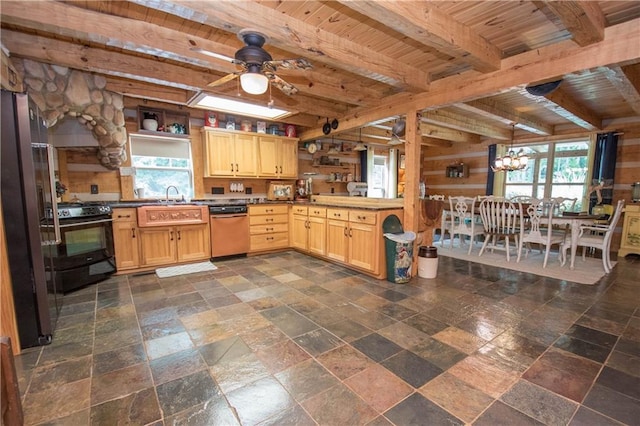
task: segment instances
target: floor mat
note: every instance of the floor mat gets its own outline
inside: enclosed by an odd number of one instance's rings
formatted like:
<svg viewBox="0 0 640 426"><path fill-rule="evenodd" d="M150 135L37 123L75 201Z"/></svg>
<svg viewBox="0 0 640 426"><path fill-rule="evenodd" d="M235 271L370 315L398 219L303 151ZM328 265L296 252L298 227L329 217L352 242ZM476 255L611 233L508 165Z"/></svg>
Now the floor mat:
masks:
<svg viewBox="0 0 640 426"><path fill-rule="evenodd" d="M215 265L208 261L204 262L168 267L156 269L156 273L158 277L163 278L187 274L216 270L217 268Z"/></svg>

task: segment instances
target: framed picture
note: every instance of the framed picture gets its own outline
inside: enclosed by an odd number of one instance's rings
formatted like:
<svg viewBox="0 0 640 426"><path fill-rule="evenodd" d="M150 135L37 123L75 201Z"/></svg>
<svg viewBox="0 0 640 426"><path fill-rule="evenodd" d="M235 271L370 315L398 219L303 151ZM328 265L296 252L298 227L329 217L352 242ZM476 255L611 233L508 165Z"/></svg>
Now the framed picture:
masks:
<svg viewBox="0 0 640 426"><path fill-rule="evenodd" d="M403 153L401 156L400 154L399 168L401 169L405 169L405 156Z"/></svg>
<svg viewBox="0 0 640 426"><path fill-rule="evenodd" d="M257 133L266 133L266 122L262 121L257 121Z"/></svg>

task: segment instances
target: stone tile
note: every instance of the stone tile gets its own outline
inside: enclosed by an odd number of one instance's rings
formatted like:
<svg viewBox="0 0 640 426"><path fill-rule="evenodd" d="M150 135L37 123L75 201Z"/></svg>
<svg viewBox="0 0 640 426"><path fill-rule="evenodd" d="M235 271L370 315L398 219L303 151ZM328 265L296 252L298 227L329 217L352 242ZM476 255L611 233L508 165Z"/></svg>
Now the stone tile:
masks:
<svg viewBox="0 0 640 426"><path fill-rule="evenodd" d="M605 366L596 381L597 384L607 387L624 395L640 401L640 377L628 374Z"/></svg>
<svg viewBox="0 0 640 426"><path fill-rule="evenodd" d="M367 404L343 384L339 384L305 401L301 405L318 424L327 425L348 425L365 424L376 417L377 413Z"/></svg>
<svg viewBox="0 0 640 426"><path fill-rule="evenodd" d="M369 405L377 411L381 413L393 406L413 392L413 388L401 380L390 371L379 364L375 364L345 380L344 383Z"/></svg>
<svg viewBox="0 0 640 426"><path fill-rule="evenodd" d="M318 356L317 359L321 364L339 378L344 380L373 365L374 363L370 358L348 345L344 345Z"/></svg>
<svg viewBox="0 0 640 426"><path fill-rule="evenodd" d="M53 390L65 384L88 378L91 376L91 370L92 360L90 356L86 356L55 364L52 364L42 367L35 368L32 377L30 385L30 392L40 393L46 391Z"/></svg>
<svg viewBox="0 0 640 426"><path fill-rule="evenodd" d="M583 406L580 406L576 413L569 424L569 426L590 426L594 425L603 426L620 426L620 423L597 412Z"/></svg>
<svg viewBox="0 0 640 426"><path fill-rule="evenodd" d="M223 392L227 393L254 381L269 376L269 372L265 366L254 353L250 352L242 354L232 349L210 368L210 372Z"/></svg>
<svg viewBox="0 0 640 426"><path fill-rule="evenodd" d="M311 418L301 406L296 404L295 406L288 408L257 424L263 426L315 426L316 422Z"/></svg>
<svg viewBox="0 0 640 426"><path fill-rule="evenodd" d="M443 370L412 352L404 350L380 363L380 364L415 388L419 388L443 372Z"/></svg>
<svg viewBox="0 0 640 426"><path fill-rule="evenodd" d="M287 306L283 306L259 312L269 320L283 332L290 337L298 336L318 328L318 326Z"/></svg>
<svg viewBox="0 0 640 426"><path fill-rule="evenodd" d="M111 351L95 354L93 358L93 375L100 375L147 361L146 352L142 343L127 346Z"/></svg>
<svg viewBox="0 0 640 426"><path fill-rule="evenodd" d="M141 327L142 336L144 340L150 340L174 334L184 332L185 328L178 318L172 318L165 321L159 322Z"/></svg>
<svg viewBox="0 0 640 426"><path fill-rule="evenodd" d="M270 418L287 409L296 405L295 401L278 381L272 377L267 377L251 383L228 393L227 398L231 407L237 414L240 419L242 424L255 424Z"/></svg>
<svg viewBox="0 0 640 426"><path fill-rule="evenodd" d="M352 342L352 346L359 350L366 355L375 361L380 362L401 351L402 348L384 337L376 333L373 333L369 335Z"/></svg>
<svg viewBox="0 0 640 426"><path fill-rule="evenodd" d="M226 400L223 396L215 396L203 403L195 405L174 415L166 417L164 424L169 425L214 425L239 426L240 424Z"/></svg>
<svg viewBox="0 0 640 426"><path fill-rule="evenodd" d="M583 401L583 405L625 424L636 424L640 416L640 401L621 394L613 390L599 384L595 384Z"/></svg>
<svg viewBox="0 0 640 426"><path fill-rule="evenodd" d="M116 424L136 424L145 425L161 419L161 412L155 392L153 388L148 388L123 397L105 402L91 407L91 424L99 425Z"/></svg>
<svg viewBox="0 0 640 426"><path fill-rule="evenodd" d="M309 359L293 366L275 375L278 380L299 403L339 383L338 380L321 365L313 359Z"/></svg>
<svg viewBox="0 0 640 426"><path fill-rule="evenodd" d="M426 342L430 339L428 335L402 322L396 322L396 323L378 330L378 333L402 347L407 349Z"/></svg>
<svg viewBox="0 0 640 426"><path fill-rule="evenodd" d="M411 351L443 370L445 370L462 360L468 355L450 346L435 339L431 338L425 342L410 348Z"/></svg>
<svg viewBox="0 0 640 426"><path fill-rule="evenodd" d="M487 341L470 333L455 327L450 327L433 335L433 338L449 345L467 354L471 354L484 345Z"/></svg>
<svg viewBox="0 0 640 426"><path fill-rule="evenodd" d="M334 348L343 344L344 342L334 335L323 329L316 329L292 339L300 346L313 356L317 356Z"/></svg>
<svg viewBox="0 0 640 426"><path fill-rule="evenodd" d="M153 385L151 375L147 364L137 364L132 366L93 377L91 385L91 401L93 405L97 404L143 390Z"/></svg>
<svg viewBox="0 0 640 426"><path fill-rule="evenodd" d="M242 338L251 349L255 351L272 345L289 339L289 338L276 327L272 325L266 327L242 334Z"/></svg>
<svg viewBox="0 0 640 426"><path fill-rule="evenodd" d="M159 358L154 359L149 362L149 366L154 380L155 386L193 373L198 371L207 369L207 365L197 350L193 349L190 349L178 352Z"/></svg>
<svg viewBox="0 0 640 426"><path fill-rule="evenodd" d="M203 370L159 385L156 387L159 403L163 413L167 417L200 404L215 397L222 396L219 389L207 371Z"/></svg>
<svg viewBox="0 0 640 426"><path fill-rule="evenodd" d="M311 357L296 344L292 341L288 340L277 343L272 346L261 349L255 353L260 360L273 375Z"/></svg>
<svg viewBox="0 0 640 426"><path fill-rule="evenodd" d="M419 389L419 393L465 422L470 423L492 403L495 399L454 376L445 372L427 383Z"/></svg>
<svg viewBox="0 0 640 426"><path fill-rule="evenodd" d="M343 340L347 342L351 342L371 333L372 330L358 323L349 319L346 319L332 324L326 325L325 328L335 335L339 337Z"/></svg>
<svg viewBox="0 0 640 426"><path fill-rule="evenodd" d="M545 424L568 424L579 405L570 401L552 392L534 385L524 380L520 380L508 391L500 398L505 403L525 414Z"/></svg>
<svg viewBox="0 0 640 426"><path fill-rule="evenodd" d="M610 356L606 363L607 366L617 370L636 377L640 377L640 358L620 352L613 351Z"/></svg>
<svg viewBox="0 0 640 426"><path fill-rule="evenodd" d="M25 424L36 424L46 421L44 420L63 418L75 412L89 408L91 399L91 379L87 378L59 386L46 391L37 393L35 392L27 394L23 402L23 408Z"/></svg>
<svg viewBox="0 0 640 426"><path fill-rule="evenodd" d="M163 357L184 350L193 348L193 343L188 333L186 332L182 332L170 335L146 341L145 344L148 357L151 360Z"/></svg>
<svg viewBox="0 0 640 426"><path fill-rule="evenodd" d="M501 367L494 364L491 359L481 355L474 355L466 358L447 370L451 374L489 395L495 398L497 398L514 384L519 375L516 371L505 371Z"/></svg>
<svg viewBox="0 0 640 426"><path fill-rule="evenodd" d="M554 344L553 346L600 363L604 363L612 349L578 339L573 338L569 336L563 335Z"/></svg>
<svg viewBox="0 0 640 426"><path fill-rule="evenodd" d="M463 425L464 422L441 408L417 392L410 396L383 414L394 424L411 425L419 425L424 424L425 419L429 419L429 423L436 425L444 424L451 425Z"/></svg>
<svg viewBox="0 0 640 426"><path fill-rule="evenodd" d="M473 424L479 426L512 425L535 425L535 426L544 424L499 401L495 401Z"/></svg>
<svg viewBox="0 0 640 426"><path fill-rule="evenodd" d="M393 324L397 321L393 319L378 312L371 312L366 312L357 314L352 317L353 320L373 330L378 330Z"/></svg>

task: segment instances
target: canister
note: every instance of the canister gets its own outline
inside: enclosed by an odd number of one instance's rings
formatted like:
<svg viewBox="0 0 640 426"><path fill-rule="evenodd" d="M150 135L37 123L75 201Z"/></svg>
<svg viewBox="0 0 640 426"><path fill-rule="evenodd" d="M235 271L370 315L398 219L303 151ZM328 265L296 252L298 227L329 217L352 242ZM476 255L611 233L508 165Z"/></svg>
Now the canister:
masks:
<svg viewBox="0 0 640 426"><path fill-rule="evenodd" d="M247 120L242 120L241 123L241 131L250 132L252 128L252 124L251 121Z"/></svg>
<svg viewBox="0 0 640 426"><path fill-rule="evenodd" d="M420 246L418 254L418 276L422 278L435 278L437 274L438 264L437 247L431 246Z"/></svg>

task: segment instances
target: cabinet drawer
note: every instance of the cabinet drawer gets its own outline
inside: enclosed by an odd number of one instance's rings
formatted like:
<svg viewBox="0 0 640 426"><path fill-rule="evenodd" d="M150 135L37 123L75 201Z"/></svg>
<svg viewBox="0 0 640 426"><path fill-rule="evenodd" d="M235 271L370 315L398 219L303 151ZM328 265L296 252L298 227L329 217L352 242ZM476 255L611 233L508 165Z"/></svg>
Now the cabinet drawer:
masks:
<svg viewBox="0 0 640 426"><path fill-rule="evenodd" d="M288 224L288 214L270 214L268 215L261 215L257 216L251 215L249 217L250 221L250 225L260 225L281 223Z"/></svg>
<svg viewBox="0 0 640 426"><path fill-rule="evenodd" d="M254 225L250 226L250 234L255 235L273 233L288 232L288 223L277 223L275 224Z"/></svg>
<svg viewBox="0 0 640 426"><path fill-rule="evenodd" d="M305 217L308 213L309 207L307 206L299 206L296 205L292 206L292 213L298 215L305 215Z"/></svg>
<svg viewBox="0 0 640 426"><path fill-rule="evenodd" d="M345 209L326 208L326 217L332 219L342 220L347 221L349 218L349 211Z"/></svg>
<svg viewBox="0 0 640 426"><path fill-rule="evenodd" d="M374 225L376 224L377 213L363 210L353 210L349 212L349 221L359 223L364 223Z"/></svg>
<svg viewBox="0 0 640 426"><path fill-rule="evenodd" d="M284 248L288 247L289 241L288 232L282 232L278 233L268 234L255 235L251 235L251 251L255 251L270 250L275 249Z"/></svg>
<svg viewBox="0 0 640 426"><path fill-rule="evenodd" d="M137 221L137 213L136 208L114 208L112 216L114 222Z"/></svg>
<svg viewBox="0 0 640 426"><path fill-rule="evenodd" d="M325 218L327 215L327 208L325 207L315 207L311 206L308 210L308 216L310 217L314 217Z"/></svg>
<svg viewBox="0 0 640 426"><path fill-rule="evenodd" d="M288 214L288 205L274 205L266 204L264 205L253 205L249 206L249 214L252 215L280 214Z"/></svg>

